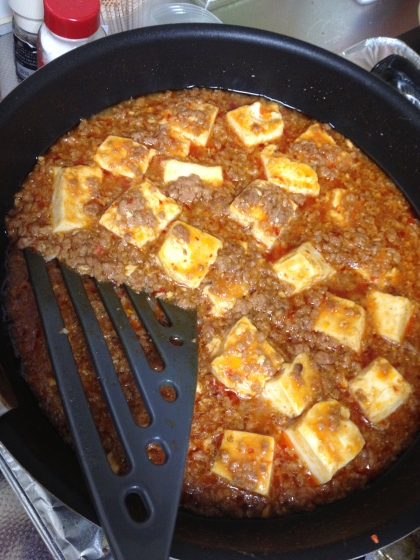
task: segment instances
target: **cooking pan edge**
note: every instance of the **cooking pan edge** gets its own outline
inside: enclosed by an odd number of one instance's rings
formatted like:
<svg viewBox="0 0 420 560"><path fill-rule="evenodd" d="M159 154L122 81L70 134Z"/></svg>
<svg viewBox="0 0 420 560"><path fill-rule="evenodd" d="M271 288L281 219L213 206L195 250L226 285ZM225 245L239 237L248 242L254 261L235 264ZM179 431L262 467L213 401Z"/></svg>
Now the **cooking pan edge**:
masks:
<svg viewBox="0 0 420 560"><path fill-rule="evenodd" d="M264 95L298 109L332 125L366 151L398 183L418 214L420 207L420 114L416 108L378 79L337 56L300 41L272 33L240 27L185 24L142 29L111 36L75 50L41 69L15 89L0 104L0 209L2 221L13 202L13 197L38 157L62 134L77 124L80 119L129 97L156 91L196 86L213 87ZM312 513L271 520L237 520L205 519L180 511L171 555L182 560L239 560L248 555L254 559L347 560L361 556L403 537L420 526L420 483L416 468L419 463L420 444L417 440L391 470L370 486L347 499ZM0 419L0 439L22 466L55 495L75 510L92 520L96 517L73 452L66 447L42 415L23 380L3 322L1 337L2 361L18 397L20 407ZM2 231L0 251L5 255L7 248L7 236ZM370 537L374 532L379 537L379 546Z"/></svg>

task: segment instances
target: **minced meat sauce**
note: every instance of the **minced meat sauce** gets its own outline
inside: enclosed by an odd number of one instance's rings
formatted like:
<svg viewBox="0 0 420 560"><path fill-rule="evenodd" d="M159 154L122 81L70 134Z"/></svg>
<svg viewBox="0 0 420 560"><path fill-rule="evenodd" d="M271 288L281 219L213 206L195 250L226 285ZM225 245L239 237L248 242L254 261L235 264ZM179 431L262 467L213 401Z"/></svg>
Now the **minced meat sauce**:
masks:
<svg viewBox="0 0 420 560"><path fill-rule="evenodd" d="M57 264L57 259L79 271L112 353L128 403L138 425L148 425L148 416L134 383L127 360L90 277L113 282L154 369L160 368L159 360L124 291L123 284L198 311L199 367L196 401L181 503L191 511L210 516L269 517L312 508L342 498L370 481L391 464L413 438L419 424L420 368L420 328L418 304L420 300L420 228L403 196L387 176L354 145L326 124L320 127L330 142L305 134L315 120L289 108L279 106L285 127L280 137L248 147L227 123L226 114L239 107L255 103L257 98L229 92L194 89L159 93L124 102L86 120L62 137L42 156L26 180L6 221L10 242L7 306L14 341L23 362L25 376L46 414L71 443L21 250L31 246L45 257L86 392L113 470L123 473L129 468L113 430L76 316L68 297ZM365 441L360 451L325 483L320 483L285 434L309 409L294 415L285 413L264 396L263 385L281 375L284 367L305 352L317 377L314 402L337 400L346 410ZM129 188L147 179L181 208L172 234L180 242L188 243L191 233L182 224L189 224L223 242L199 287L191 288L170 278L157 256L170 224L141 248L133 244L130 235L117 235L97 222L110 205L118 198L118 225L154 227L164 215L151 211L142 193L124 195ZM130 139L141 145L127 159L132 178L104 170L102 181L90 178L91 197L84 207L91 225L54 233L51 222L55 167L96 166L94 157L99 147L109 135ZM351 381L379 357L387 359L410 387L409 396L380 422L373 422L362 406L365 395L350 392ZM265 355L251 373L256 376L249 393L237 389L240 375L236 370L225 383L212 366L214 356L221 356L229 332L244 316L256 329L258 350L268 343L276 356ZM230 477L221 476L212 469L217 457L222 466L229 462L231 447L220 449L225 432L230 430L274 438L273 460L263 470L270 469L268 491L254 491L255 465L248 461L232 461ZM268 143L292 162L306 164L315 170L320 189L318 196L285 190L268 180L260 154ZM298 290L276 273L273 264L308 241L335 272ZM378 333L368 305L371 292L403 297L413 308L398 342ZM359 348L326 330L313 328L321 311L332 314L340 301L351 301L367 311ZM222 166L223 185L212 184L194 173L164 183L162 162L170 158L207 167ZM257 204L278 236L271 245L257 240L251 225L244 225L233 219L229 208L237 196L237 209L244 214L252 213ZM193 142L207 122L198 105L211 104L219 109L205 146ZM317 425L317 431L335 430L340 423L340 408L333 408L327 423ZM290 377L297 388L304 385L304 365L295 362ZM134 162L149 150L155 150L145 173L139 172ZM251 348L247 333L233 350L230 344L225 356ZM346 307L340 329L346 330L347 320L360 315L359 308ZM182 130L189 127L193 137L186 150ZM211 294L228 305L216 310ZM270 443L263 439L260 452L266 453ZM266 180L265 189L251 183ZM268 100L258 99L262 106L269 106Z"/></svg>

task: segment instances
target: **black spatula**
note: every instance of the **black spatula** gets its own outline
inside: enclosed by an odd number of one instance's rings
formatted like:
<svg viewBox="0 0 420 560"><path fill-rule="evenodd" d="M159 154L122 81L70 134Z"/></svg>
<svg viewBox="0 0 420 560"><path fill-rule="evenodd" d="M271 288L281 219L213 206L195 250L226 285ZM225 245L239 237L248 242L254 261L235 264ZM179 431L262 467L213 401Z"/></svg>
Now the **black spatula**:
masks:
<svg viewBox="0 0 420 560"><path fill-rule="evenodd" d="M45 335L46 341L69 426L83 471L102 526L116 560L168 560L182 485L194 404L198 364L196 314L165 303L161 304L168 323L167 327L158 321L146 295L127 290L134 307L161 357L164 367L159 373L151 369L113 286L108 283L97 283L98 290L108 314L119 337L150 418L150 424L143 429L134 422L98 322L78 274L62 265L61 270L65 283L83 332L115 428L130 465L127 475L119 476L112 471L96 430L59 309L43 258L31 249L25 249L25 256ZM159 449L160 465L151 460L148 451L152 447ZM169 386L174 399L167 400L164 396Z"/></svg>

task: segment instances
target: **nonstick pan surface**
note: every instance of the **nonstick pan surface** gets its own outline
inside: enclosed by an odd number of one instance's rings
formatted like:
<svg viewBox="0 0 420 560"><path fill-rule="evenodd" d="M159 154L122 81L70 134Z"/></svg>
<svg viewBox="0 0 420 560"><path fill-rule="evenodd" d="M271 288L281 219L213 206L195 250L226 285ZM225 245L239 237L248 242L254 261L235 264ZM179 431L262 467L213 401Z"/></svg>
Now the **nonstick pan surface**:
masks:
<svg viewBox="0 0 420 560"><path fill-rule="evenodd" d="M387 85L345 60L311 45L284 36L243 27L185 24L147 28L114 35L79 48L42 68L16 88L0 105L0 215L2 222L13 201L13 196L39 156L62 134L77 124L80 119L127 98L155 91L196 86L219 88L262 95L286 104L332 125L370 155L397 183L418 213L420 209L420 112ZM180 511L171 555L182 560L242 560L247 557L255 559L347 560L361 556L403 537L420 526L420 478L418 474L420 442L416 441L389 471L370 486L344 500L309 513L269 520L208 519ZM95 522L96 517L74 453L60 438L41 413L23 379L9 339L5 320L0 335L1 360L18 397L19 407L0 418L0 439L20 464L39 482L70 507ZM5 256L8 240L3 231L0 237L0 252ZM377 534L379 545L370 538Z"/></svg>

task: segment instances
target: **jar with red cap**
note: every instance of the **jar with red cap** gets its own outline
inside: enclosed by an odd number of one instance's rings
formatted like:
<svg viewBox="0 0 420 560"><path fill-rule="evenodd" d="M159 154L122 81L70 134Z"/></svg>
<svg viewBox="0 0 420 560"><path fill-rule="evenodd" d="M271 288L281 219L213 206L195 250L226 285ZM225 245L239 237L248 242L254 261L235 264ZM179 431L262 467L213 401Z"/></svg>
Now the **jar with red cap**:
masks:
<svg viewBox="0 0 420 560"><path fill-rule="evenodd" d="M38 68L67 52L106 35L100 24L100 0L44 0L44 22L40 28L38 36Z"/></svg>

